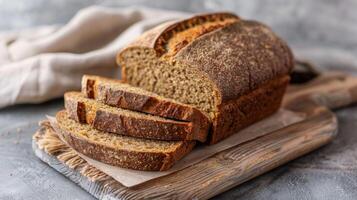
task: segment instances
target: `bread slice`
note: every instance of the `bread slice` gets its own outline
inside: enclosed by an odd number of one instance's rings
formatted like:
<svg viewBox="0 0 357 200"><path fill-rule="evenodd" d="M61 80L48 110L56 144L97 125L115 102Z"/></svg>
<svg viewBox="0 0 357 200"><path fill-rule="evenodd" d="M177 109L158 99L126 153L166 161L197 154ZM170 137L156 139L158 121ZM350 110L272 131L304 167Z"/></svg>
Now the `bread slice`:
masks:
<svg viewBox="0 0 357 200"><path fill-rule="evenodd" d="M260 22L242 19L230 13L211 13L192 17L187 19L165 23L148 31L117 54L117 63L121 66L123 82L146 90L167 98L174 99L182 103L192 105L204 112L209 116L212 123L209 140L212 145L237 132L243 128L275 112L279 108L285 89L289 82L289 74L294 64L292 52L284 41L279 38L270 28Z"/></svg>
<svg viewBox="0 0 357 200"><path fill-rule="evenodd" d="M171 168L174 163L179 160L192 150L195 144L195 141L162 141L136 138L109 133L96 130L86 124L81 124L69 118L68 114L64 111L61 111L56 114L57 126L54 126L55 130L60 136L62 140L78 152L84 155L107 164L136 170L155 171L163 171Z"/></svg>
<svg viewBox="0 0 357 200"><path fill-rule="evenodd" d="M142 138L164 140L197 140L205 142L208 131L201 128L199 124L191 122L176 121L143 113L133 111L109 106L95 100L86 98L81 92L69 92L64 95L66 109L72 119L82 123L88 123L98 130L136 137Z"/></svg>
<svg viewBox="0 0 357 200"><path fill-rule="evenodd" d="M202 132L208 132L209 126L209 117L204 114L193 106L181 103L172 99L162 97L154 93L146 91L146 90L123 83L119 80L113 79L90 75L84 75L82 79L82 92L89 98L93 98L108 105L126 109L133 110L167 118L185 121L190 121L199 126Z"/></svg>

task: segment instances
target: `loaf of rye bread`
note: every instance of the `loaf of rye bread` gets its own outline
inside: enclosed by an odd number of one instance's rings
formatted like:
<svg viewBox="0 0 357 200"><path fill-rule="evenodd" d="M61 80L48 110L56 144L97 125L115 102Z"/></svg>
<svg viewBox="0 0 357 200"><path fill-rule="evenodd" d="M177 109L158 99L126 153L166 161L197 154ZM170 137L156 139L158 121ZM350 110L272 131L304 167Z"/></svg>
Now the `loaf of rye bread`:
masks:
<svg viewBox="0 0 357 200"><path fill-rule="evenodd" d="M161 117L183 121L188 121L198 126L202 129L201 132L208 132L209 124L209 118L199 110L193 106L181 103L175 100L166 98L140 88L123 83L119 80L91 75L84 75L82 79L82 92L87 98L91 98L111 106L132 110L142 112Z"/></svg>
<svg viewBox="0 0 357 200"><path fill-rule="evenodd" d="M196 16L184 20L168 22L146 32L117 55L117 62L122 68L122 81L165 97L173 99L185 104L193 105L208 115L212 124L210 131L209 142L213 144L237 132L243 128L274 113L279 107L287 85L290 79L289 75L293 65L293 56L287 44L274 34L270 28L256 21L244 20L230 13L216 13Z"/></svg>
<svg viewBox="0 0 357 200"><path fill-rule="evenodd" d="M115 166L138 170L153 171L163 171L169 169L177 161L191 151L195 144L195 141L162 141L130 137L99 131L86 124L81 124L69 118L68 114L64 111L57 112L56 119L57 123L53 127L62 140L78 152L96 160Z"/></svg>
<svg viewBox="0 0 357 200"><path fill-rule="evenodd" d="M202 124L190 122L178 121L173 120L147 114L119 108L109 106L95 100L86 98L84 94L79 92L68 92L64 94L65 103L65 107L70 117L78 122L89 124L98 130L130 136L142 138L162 140L197 140L203 142L205 142L208 131L208 127L203 128Z"/></svg>

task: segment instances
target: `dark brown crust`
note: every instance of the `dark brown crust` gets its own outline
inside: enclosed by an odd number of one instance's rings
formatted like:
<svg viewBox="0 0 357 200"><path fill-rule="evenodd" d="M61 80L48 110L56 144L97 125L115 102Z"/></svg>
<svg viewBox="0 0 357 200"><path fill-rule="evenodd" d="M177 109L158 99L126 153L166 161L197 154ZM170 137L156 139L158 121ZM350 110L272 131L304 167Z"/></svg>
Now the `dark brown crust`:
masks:
<svg viewBox="0 0 357 200"><path fill-rule="evenodd" d="M205 140L205 136L209 132L210 123L208 117L204 115L201 111L189 105L178 104L165 98L159 99L154 96L144 95L139 93L135 93L113 88L106 84L101 84L102 81L105 82L107 78L101 80L101 77L84 75L83 78L82 83L87 85L83 85L82 88L86 88L86 90L81 92L86 94L90 98L94 98L108 105L121 108L142 112L162 117L167 118L184 121L188 121L193 123L193 128L197 128L194 132L197 132L198 139L201 141Z"/></svg>
<svg viewBox="0 0 357 200"><path fill-rule="evenodd" d="M93 79L87 79L85 82L85 86L82 86L82 88L85 87L85 90L83 91L89 99L90 98L95 98L95 94L94 87L96 81Z"/></svg>
<svg viewBox="0 0 357 200"><path fill-rule="evenodd" d="M218 88L221 94L222 102L237 98L259 87L264 83L275 78L289 73L293 66L293 60L292 55L287 45L271 32L269 28L257 22L251 21L238 21L219 30L203 35L184 48L176 55L175 60L185 66L193 67L207 74L210 79Z"/></svg>
<svg viewBox="0 0 357 200"><path fill-rule="evenodd" d="M204 142L206 139L208 131L202 132L199 127L191 122L172 121L162 120L154 120L145 118L146 114L142 114L142 118L129 117L119 112L114 113L110 111L102 110L99 108L90 108L86 102L72 96L71 92L65 94L65 107L71 119L77 120L77 122L90 124L96 129L103 131L136 137L141 138L164 140L197 140ZM88 111L91 109L96 109L92 112ZM101 104L99 101L97 104ZM94 115L90 114L94 112Z"/></svg>
<svg viewBox="0 0 357 200"><path fill-rule="evenodd" d="M290 79L289 76L283 76L265 83L263 86L235 100L228 101L221 105L219 113L217 117L217 121L214 122L211 137L209 140L210 144L214 144L222 140L244 128L272 114L278 110L281 104L282 99Z"/></svg>
<svg viewBox="0 0 357 200"><path fill-rule="evenodd" d="M207 33L201 36L180 50L176 55L174 59L183 65L194 69L203 76L208 77L217 87L221 95L222 102L237 98L260 86L262 84L279 76L290 73L294 64L292 52L285 42L272 32L270 28L259 22L240 19L236 22ZM201 18L206 15L198 15L185 20L165 23L145 33L125 49L118 54L117 59L118 64L125 65L121 56L125 51L135 47L146 47L154 49L159 58L160 53L163 46L159 48L158 44L165 44L165 42L160 42L164 35L170 35L174 38L174 34L170 34L177 27L184 27L189 23ZM214 13L206 16L214 18L234 16L233 14L225 13ZM122 71L123 81L126 77L125 69L123 66ZM223 62L225 67L221 66Z"/></svg>
<svg viewBox="0 0 357 200"><path fill-rule="evenodd" d="M71 133L65 130L59 126L54 126L54 128L59 135L60 135L61 139L78 152L89 157L102 162L108 164L125 168L148 171L163 171L167 170L172 167L172 165L192 150L195 144L195 141L182 141L182 145L173 152L169 153L155 152L136 152L117 149L100 144L96 143L93 141L85 140L77 137ZM65 111L61 111L56 115L60 115ZM57 116L57 120L59 119Z"/></svg>
<svg viewBox="0 0 357 200"><path fill-rule="evenodd" d="M114 79L110 78L97 76L93 75L83 75L81 85L81 92L86 95L86 97L94 99L98 98L96 96L97 92L98 93L96 85L97 83L97 79L99 79L99 78L103 81L111 82L120 83L123 81L119 79Z"/></svg>
<svg viewBox="0 0 357 200"><path fill-rule="evenodd" d="M252 123L276 111L285 90L286 85L282 84L272 92L272 98L262 95L257 97L260 101L273 101L267 108L261 111L251 106L252 112L247 113L255 113L250 117L240 116L239 103L245 96L249 97L253 91L265 88L265 84L280 77L288 76L292 69L294 64L292 52L284 41L277 36L266 26L258 22L239 19L237 22L225 26L200 36L176 53L174 58L170 58L172 62L191 69L196 73L211 80L217 91L217 117L213 119L213 125L211 129L212 141L209 143L215 143ZM125 59L121 56L132 48L145 48L156 53L156 55L160 55L157 45L158 38L166 32L171 26L185 25L187 20L173 22L147 32L125 50L119 53L117 57L117 63L122 66L122 76L124 81L126 80L125 63ZM251 99L251 104L257 107L261 105L258 100ZM241 120L235 120L236 125L232 125L232 115L237 117ZM158 59L165 61L163 58L158 56ZM228 126L232 128L221 128ZM174 33L171 37L175 37ZM188 19L191 20L195 17Z"/></svg>
<svg viewBox="0 0 357 200"><path fill-rule="evenodd" d="M174 23L169 26L160 34L157 37L153 47L157 53L158 57L162 55L167 51L165 47L166 47L168 40L176 33L189 28L195 26L202 24L206 22L215 21L220 21L224 19L230 18L239 19L236 15L229 13L215 13L211 14L207 14L197 15L187 19L183 20L178 23ZM222 27L220 26L215 26L210 29L206 29L202 30L200 35L206 34L213 31L218 29ZM188 45L188 43L184 45L184 46Z"/></svg>
<svg viewBox="0 0 357 200"><path fill-rule="evenodd" d="M163 46L165 46L168 39L176 32L182 31L186 28L189 28L188 24L200 24L209 21L215 20L221 18L234 18L239 19L239 17L231 13L225 12L217 13L210 13L198 15L193 16L186 19L169 21L159 25L148 31L142 34L139 38L135 40L127 46L127 48L138 47L146 47L155 49L158 56L162 55L164 50Z"/></svg>

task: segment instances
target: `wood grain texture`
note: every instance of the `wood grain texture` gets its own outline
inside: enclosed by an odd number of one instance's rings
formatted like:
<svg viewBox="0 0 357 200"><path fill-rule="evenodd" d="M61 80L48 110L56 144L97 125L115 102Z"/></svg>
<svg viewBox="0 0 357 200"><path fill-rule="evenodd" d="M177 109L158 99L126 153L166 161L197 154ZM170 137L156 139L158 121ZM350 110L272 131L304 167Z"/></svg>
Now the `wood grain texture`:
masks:
<svg viewBox="0 0 357 200"><path fill-rule="evenodd" d="M338 72L328 72L306 84L299 85L295 85L288 87L287 93L284 98L284 107L297 107L301 101L311 101L319 105L329 107L327 108L333 109L340 108L351 104L357 102L357 78L348 75L344 73Z"/></svg>
<svg viewBox="0 0 357 200"><path fill-rule="evenodd" d="M37 156L74 181L90 193L98 198L131 199L145 198L158 199L191 199L193 198L204 199L210 198L272 169L309 152L331 141L337 132L337 122L334 114L325 107L318 105L318 101L313 101L311 95L318 95L321 90L308 90L313 92L308 92L304 93L302 89L297 88L289 90L284 102L285 107L292 110L305 113L307 117L304 121L291 125L262 137L219 153L195 165L175 173L128 189L109 177L108 180L98 182L96 181L92 182L87 179L81 179L82 175L71 171L62 164L54 164L56 159L49 161L51 156L37 149L35 142L34 147ZM354 85L352 84L347 87L342 87L351 94L339 97L344 98L348 97L350 100L341 100L336 102L345 102L344 106L355 101L353 91ZM336 79L326 80L322 77L322 83L325 85L331 81L336 81ZM310 87L305 88L318 87L322 86L314 82L310 82ZM323 91L325 96L332 93L328 88ZM340 103L331 107L335 107L344 105ZM299 91L301 96L294 92L294 90ZM297 95L291 99L290 95ZM294 102L294 98L300 102Z"/></svg>
<svg viewBox="0 0 357 200"><path fill-rule="evenodd" d="M237 185L274 168L304 154L328 142L335 136L337 128L336 120L333 114L325 108L320 107L316 107L311 111L312 115L302 122L286 127L275 132L255 140L219 153L214 156L186 169L164 177L131 188L127 188L110 178L104 181L96 181L92 182L82 178L80 174L74 170L67 168L53 157L38 149L35 142L33 147L37 156L60 172L64 174L92 194L98 198L106 198L110 196L119 199L138 199L142 198L157 199L193 199L191 198L206 199L212 197Z"/></svg>
<svg viewBox="0 0 357 200"><path fill-rule="evenodd" d="M160 0L154 1L140 1L141 5L161 7L173 10L178 9L197 12L210 11L214 5L225 10L233 10L237 13L265 21L294 47L301 57L308 58L328 69L335 69L356 72L357 54L356 36L357 30L355 26L357 20L356 1L352 0L341 1L327 1L323 0L309 1L288 1L272 0L265 6L261 6L261 1L256 0L243 2L227 0L219 1L214 0L200 1L191 1L187 0L175 1ZM237 187L215 198L222 200L233 199L267 200L276 199L328 199L333 200L337 199L350 200L356 198L356 170L357 162L356 133L357 106L351 106L337 111L340 130L338 140L311 154L253 180ZM38 105L24 105L3 109L0 113L0 132L4 134L9 131L8 139L1 137L0 145L1 153L0 176L2 180L0 188L0 199L53 199L57 200L70 199L87 200L91 198L80 188L66 180L63 176L48 167L32 155L29 144L31 131L34 132L37 125L32 129L25 129L22 125L31 121L35 124L47 114L53 114L63 106L63 99ZM46 24L61 24L66 22L81 8L99 1L93 0L55 0L51 1L43 0L27 0L25 1L1 1L0 14L5 20L0 20L0 28L5 30L22 28ZM16 173L11 178L9 174L13 173L15 169L28 169L32 169L33 174L40 174L40 177L31 177L32 182L25 188L21 178L23 173ZM99 3L113 7L114 5L125 6L134 2L128 1L106 0ZM24 142L14 146L17 135L16 130L19 126L27 131L21 134ZM14 189L12 198L5 198L10 187ZM308 167L295 167L304 161ZM297 15L292 15L291 9L285 9L293 7ZM44 183L52 186L50 190ZM353 171L345 170L353 167ZM60 7L62 12L56 12ZM272 18L272 13L278 15ZM332 159L338 157L339 161ZM57 197L58 194L66 195ZM319 8L317 13L315 8Z"/></svg>

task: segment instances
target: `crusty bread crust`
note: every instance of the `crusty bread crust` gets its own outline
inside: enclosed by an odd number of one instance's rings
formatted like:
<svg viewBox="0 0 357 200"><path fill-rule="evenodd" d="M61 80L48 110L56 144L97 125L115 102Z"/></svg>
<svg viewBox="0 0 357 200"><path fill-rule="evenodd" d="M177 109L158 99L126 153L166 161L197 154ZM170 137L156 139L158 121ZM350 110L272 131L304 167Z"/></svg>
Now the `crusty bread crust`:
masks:
<svg viewBox="0 0 357 200"><path fill-rule="evenodd" d="M271 29L263 24L255 21L243 20L235 16L237 20L224 26L219 26L212 30L203 33L197 38L178 51L173 58L167 58L193 69L199 74L210 79L217 86L221 99L221 103L237 98L257 88L266 82L277 77L290 73L293 67L294 63L293 55L286 43L273 33ZM168 48L165 45L169 39L168 35L174 38L176 32L184 30L185 25L192 23L197 24L206 22L205 17L208 19L227 18L231 18L235 15L227 13L215 13L211 14L194 16L185 20L168 22L146 32L117 55L117 64L124 66L125 62L121 55L133 48L147 48L155 50L158 57L163 54L161 49ZM125 67L122 67L122 78L125 83L126 77Z"/></svg>
<svg viewBox="0 0 357 200"><path fill-rule="evenodd" d="M214 144L222 140L244 128L272 114L279 109L287 86L289 82L290 78L287 74L286 76L276 78L266 83L262 86L245 95L241 96L240 98L225 102L220 107L217 119L214 123L212 133L218 133L220 134L211 134L211 136L208 140L210 144Z"/></svg>
<svg viewBox="0 0 357 200"><path fill-rule="evenodd" d="M77 120L77 122L90 124L96 129L103 131L136 137L142 138L164 140L197 140L205 143L208 131L202 131L199 124L195 124L191 122L176 121L157 118L158 119L148 119L147 114L137 113L140 117L133 117L125 114L125 110L114 112L110 110L101 109L100 106L96 107L92 107L86 102L74 97L75 92L69 92L64 95L65 99L65 107L71 119ZM103 103L97 102L96 101L97 106Z"/></svg>
<svg viewBox="0 0 357 200"><path fill-rule="evenodd" d="M206 74L209 78L218 88L221 100L221 103L237 98L248 93L269 81L278 77L289 74L293 66L293 62L292 53L285 43L281 40L266 26L258 22L242 20L206 34L198 38L177 53L175 60L183 65L193 67Z"/></svg>
<svg viewBox="0 0 357 200"><path fill-rule="evenodd" d="M120 84L120 82L113 79L104 78L97 76L84 75L82 79L82 91L86 96L86 97L95 99L105 104L116 107L137 111L146 113L166 118L192 122L194 128L198 128L199 130L193 132L199 132L200 137L208 133L210 125L209 118L196 108L186 104L176 103L175 101L165 98L158 98L154 95L136 93L123 90L119 88L113 87L116 84ZM201 142L204 138L200 138ZM112 85L109 84L111 81Z"/></svg>
<svg viewBox="0 0 357 200"><path fill-rule="evenodd" d="M163 23L144 33L126 47L126 48L137 47L143 47L152 48L156 50L158 57L165 53L165 48L162 48L167 44L167 40L171 37L176 33L186 29L192 26L205 23L205 22L221 20L229 18L239 20L239 17L231 13L225 12L221 12L219 13L207 14L195 15L186 19L180 20L174 20ZM216 27L215 29L205 30L203 34L213 31L221 27Z"/></svg>
<svg viewBox="0 0 357 200"><path fill-rule="evenodd" d="M251 99L251 114L243 116L232 121L232 111L238 111L231 106L243 107L239 105L244 97L254 96L254 91L270 90L264 86L272 81L289 75L293 67L293 55L286 43L273 33L271 29L264 25L258 22L241 19L237 17L235 22L220 26L213 30L208 31L191 41L186 43L183 48L179 48L178 52L169 57L162 56L167 46L167 42L161 42L162 38L166 41L176 37L176 32L183 29L178 29L172 32L172 27L190 27L187 25L203 17L199 16L183 20L164 24L147 32L140 37L117 55L117 62L122 68L122 78L126 82L125 60L123 56L128 51L139 48L143 48L150 52L154 52L160 61L187 67L194 73L209 80L214 86L216 92L215 97L217 99L216 106L216 115L212 118L213 126L211 129L211 139L210 143L215 143L241 129L240 127L244 127L272 113L277 110L280 104L284 92L287 85L285 80L280 84L276 91L272 91L272 97L267 96L257 96L257 100ZM230 17L225 14L219 13L215 13L206 15L217 19ZM268 101L272 103L264 110L254 108L263 105L263 101ZM203 19L201 23L206 23ZM224 131L234 129L234 131Z"/></svg>
<svg viewBox="0 0 357 200"><path fill-rule="evenodd" d="M180 141L182 144L172 152L168 153L158 152L151 152L129 151L121 149L117 149L86 139L76 137L76 135L62 128L58 125L53 127L59 135L62 140L78 152L89 157L102 162L108 164L125 168L148 171L162 171L167 170L172 167L173 164L184 156L192 150L195 144L195 141ZM65 111L61 111L56 115L63 115Z"/></svg>

